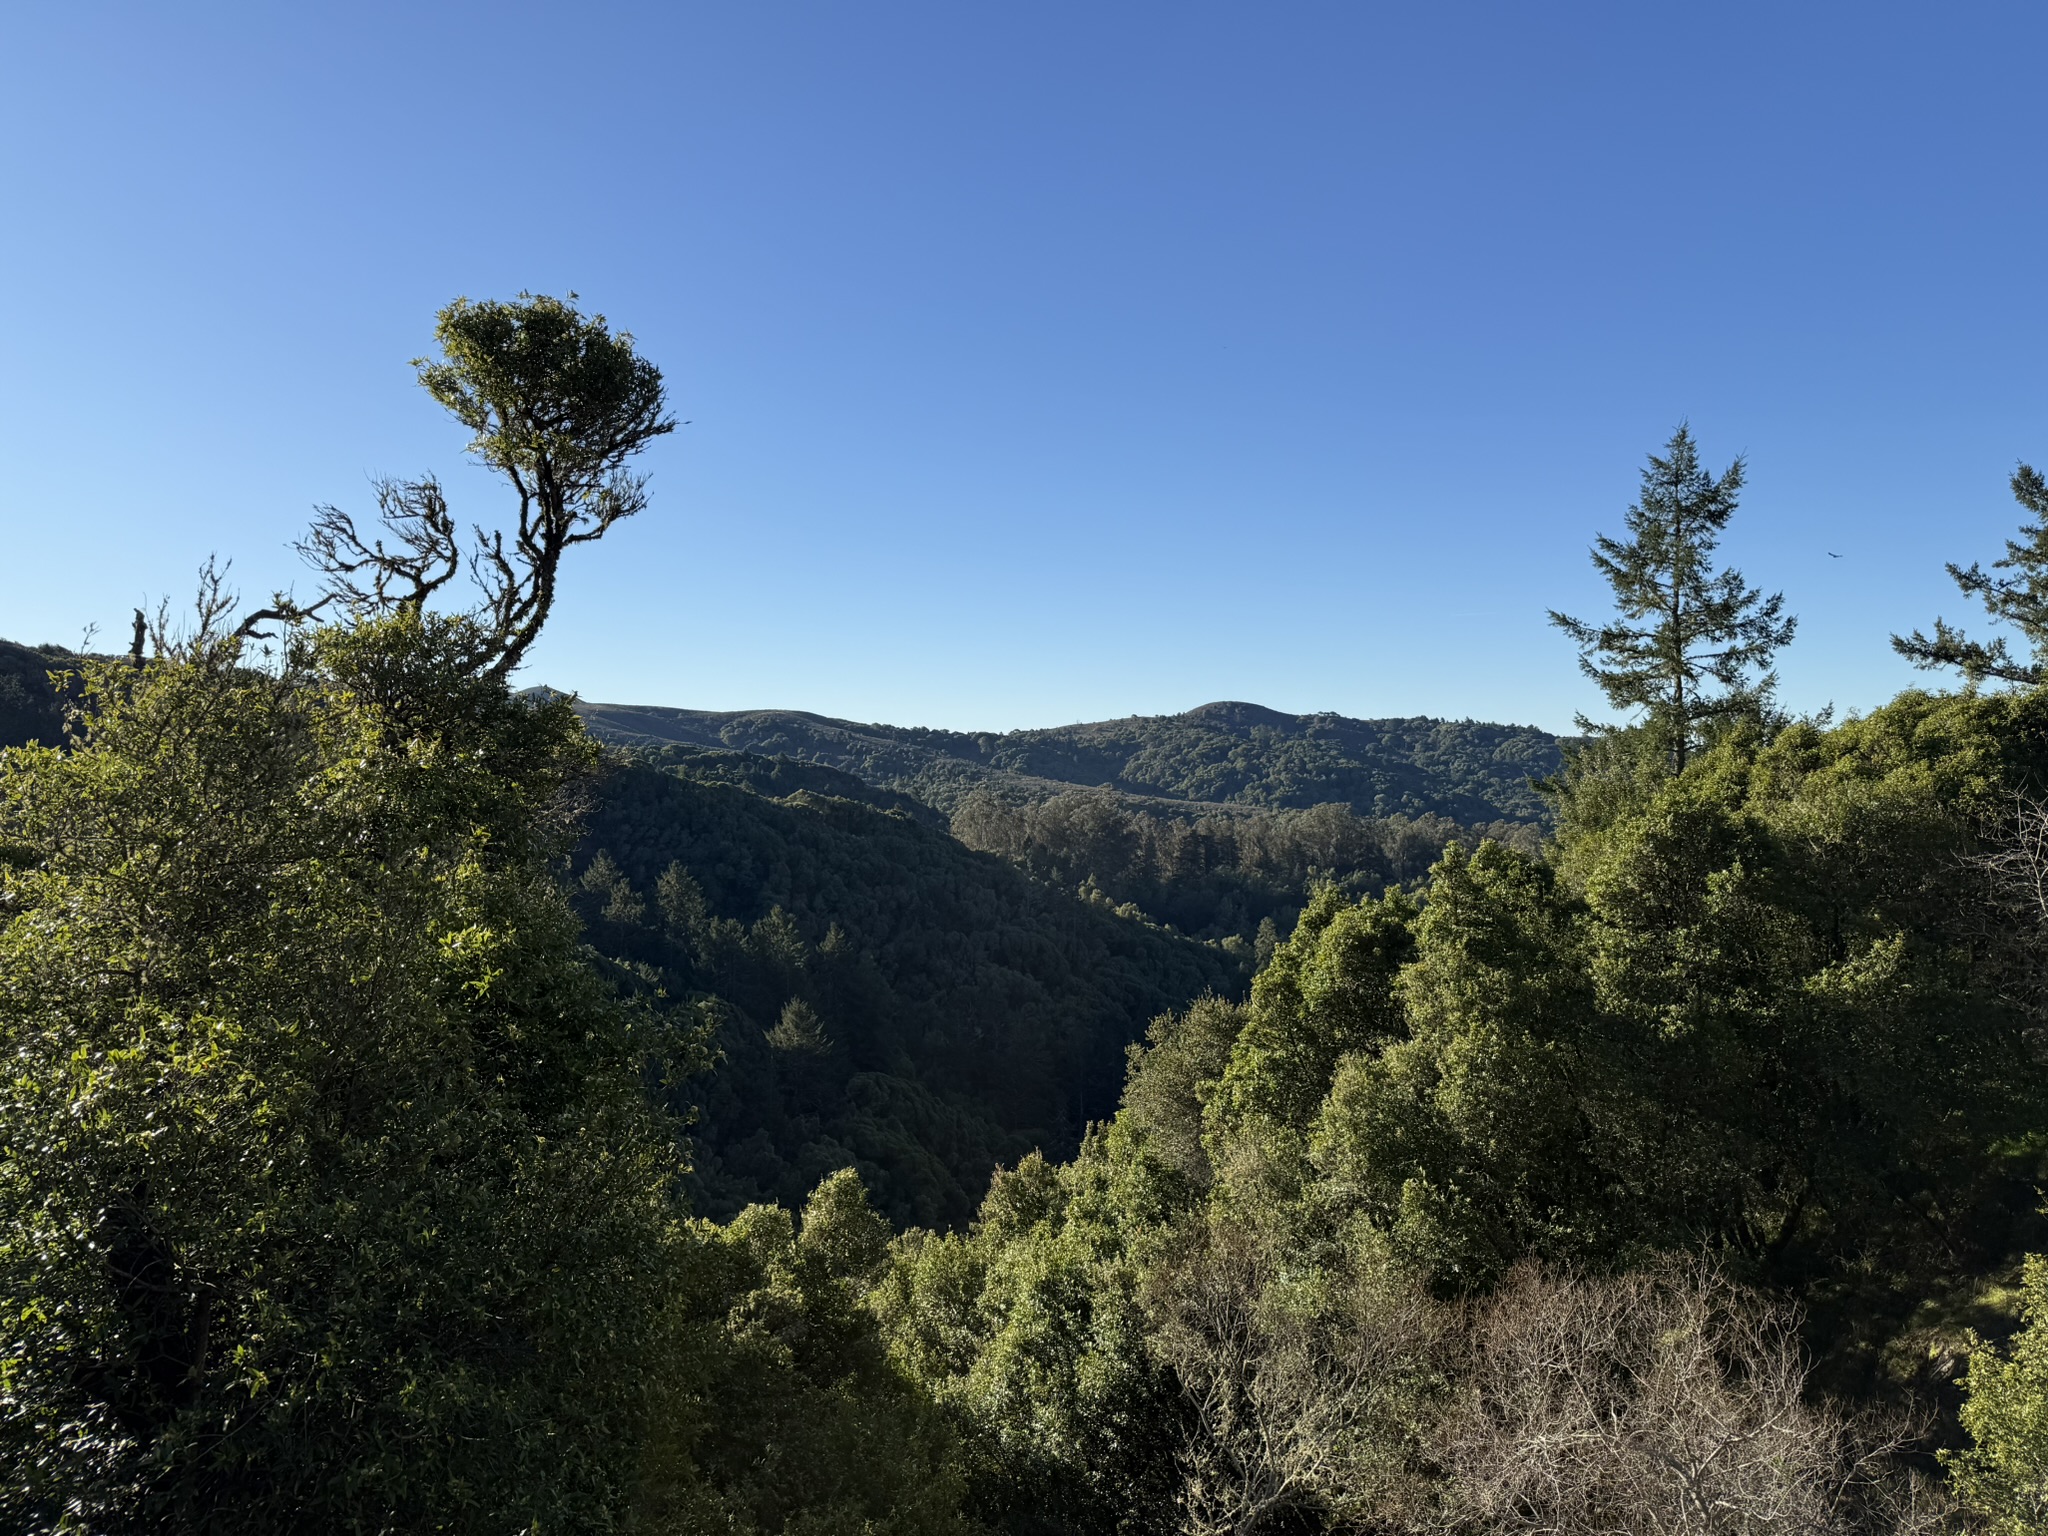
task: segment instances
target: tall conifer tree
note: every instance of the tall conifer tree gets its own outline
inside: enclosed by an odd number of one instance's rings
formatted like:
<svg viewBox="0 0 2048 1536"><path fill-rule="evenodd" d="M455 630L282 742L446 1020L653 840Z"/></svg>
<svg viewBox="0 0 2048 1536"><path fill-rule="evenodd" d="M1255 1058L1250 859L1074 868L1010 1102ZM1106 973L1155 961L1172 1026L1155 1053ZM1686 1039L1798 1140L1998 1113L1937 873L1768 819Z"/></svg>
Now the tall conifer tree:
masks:
<svg viewBox="0 0 2048 1536"><path fill-rule="evenodd" d="M1615 709L1637 711L1665 748L1674 771L1682 771L1705 726L1761 704L1775 684L1770 658L1793 637L1797 619L1783 614L1783 593L1765 596L1732 568L1715 570L1711 557L1736 507L1745 467L1739 457L1717 478L1704 468L1688 427L1681 424L1661 455L1650 455L1639 501L1627 511L1627 539L1598 536L1591 559L1614 590L1618 615L1598 626L1552 611L1549 618L1579 643L1581 669L1600 686Z"/></svg>
<svg viewBox="0 0 2048 1536"><path fill-rule="evenodd" d="M2034 468L2022 463L2009 481L2015 498L2036 519L2020 528L2026 542L2006 540L2007 555L1992 567L2016 573L2003 578L1987 573L1975 562L1966 570L1950 562L1948 572L1965 594L1980 600L1993 620L2009 623L2020 631L2034 654L2031 663L2013 660L2005 638L1979 643L1937 617L1932 638L1916 630L1908 637L1893 636L1893 647L1917 666L1930 669L1947 666L1958 668L1972 686L1991 679L2034 687L2048 680L2048 481Z"/></svg>

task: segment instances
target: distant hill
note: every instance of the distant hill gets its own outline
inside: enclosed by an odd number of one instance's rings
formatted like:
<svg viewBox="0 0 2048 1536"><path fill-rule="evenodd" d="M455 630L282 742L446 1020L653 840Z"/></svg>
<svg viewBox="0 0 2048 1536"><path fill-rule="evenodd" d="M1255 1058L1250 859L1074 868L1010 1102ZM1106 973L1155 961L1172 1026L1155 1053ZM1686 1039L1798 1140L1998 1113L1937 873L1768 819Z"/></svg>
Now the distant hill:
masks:
<svg viewBox="0 0 2048 1536"><path fill-rule="evenodd" d="M997 733L864 724L790 710L720 712L578 701L577 707L593 735L613 746L638 749L646 761L688 768L690 778L734 783L777 798L804 789L936 821L982 786L1013 803L1045 800L1077 788L1108 789L1157 813L1284 810L1342 803L1361 817L1436 816L1466 824L1547 822L1545 803L1529 782L1558 769L1561 739L1534 727L1431 718L1358 720L1332 714L1290 715L1249 703L1219 702L1179 714ZM0 640L0 744L61 739L61 709L45 673L75 658L57 646L35 648Z"/></svg>
<svg viewBox="0 0 2048 1536"><path fill-rule="evenodd" d="M75 657L57 646L31 647L0 639L0 746L21 745L33 740L52 746L63 743L63 706L47 675L52 669L63 670Z"/></svg>
<svg viewBox="0 0 2048 1536"><path fill-rule="evenodd" d="M1558 769L1561 739L1534 727L1430 718L1358 720L1332 714L1290 715L1249 703L1217 702L1178 715L1142 717L1005 733L971 733L849 722L797 711L720 712L583 702L577 706L591 732L612 745L734 750L828 767L950 812L980 785L1012 799L1042 799L1077 787L1110 789L1125 795L1204 808L1297 809L1338 802L1367 817L1435 815L1467 823L1544 821L1547 809L1531 782Z"/></svg>

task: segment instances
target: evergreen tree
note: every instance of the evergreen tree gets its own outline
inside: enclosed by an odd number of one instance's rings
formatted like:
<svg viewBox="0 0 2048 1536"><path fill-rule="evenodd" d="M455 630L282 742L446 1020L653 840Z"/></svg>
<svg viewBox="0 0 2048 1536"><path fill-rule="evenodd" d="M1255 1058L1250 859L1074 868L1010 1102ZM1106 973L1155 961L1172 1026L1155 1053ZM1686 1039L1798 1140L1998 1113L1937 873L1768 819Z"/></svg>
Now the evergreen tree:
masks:
<svg viewBox="0 0 2048 1536"><path fill-rule="evenodd" d="M1776 683L1769 659L1792 638L1797 619L1782 614L1783 594L1764 596L1732 568L1715 570L1711 557L1737 505L1745 468L1739 457L1717 478L1704 468L1688 428L1681 424L1661 456L1652 454L1643 473L1641 498L1627 511L1627 539L1598 536L1591 559L1614 590L1619 615L1599 626L1553 611L1549 618L1580 646L1580 666L1618 710L1639 710L1676 771L1682 771L1705 726L1760 706Z"/></svg>
<svg viewBox="0 0 2048 1536"><path fill-rule="evenodd" d="M1893 636L1893 647L1917 666L1927 669L1956 667L1973 687L1988 678L2034 687L2048 679L2048 481L2031 466L2021 464L2009 481L2015 498L2036 520L2021 527L2026 542L2006 540L2007 557L1994 563L1993 570L2009 570L2016 574L2002 578L1987 573L1975 562L1966 570L1950 562L1946 568L1964 594L1980 600L1993 620L2011 624L2021 631L2033 653L2032 663L2015 662L2003 637L1987 643L1973 641L1937 617L1932 638L1916 630L1908 637Z"/></svg>
<svg viewBox="0 0 2048 1536"><path fill-rule="evenodd" d="M766 1033L768 1042L775 1050L802 1054L821 1055L831 1051L831 1042L815 1009L803 999L792 999L784 1006L777 1025Z"/></svg>

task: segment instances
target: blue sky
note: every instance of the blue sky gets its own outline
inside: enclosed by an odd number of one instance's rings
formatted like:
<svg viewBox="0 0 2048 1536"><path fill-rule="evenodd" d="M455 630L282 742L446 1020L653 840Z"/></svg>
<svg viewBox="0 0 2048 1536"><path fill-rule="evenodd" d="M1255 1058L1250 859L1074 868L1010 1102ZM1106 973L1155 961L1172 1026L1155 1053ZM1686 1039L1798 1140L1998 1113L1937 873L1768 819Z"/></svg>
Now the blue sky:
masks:
<svg viewBox="0 0 2048 1536"><path fill-rule="evenodd" d="M370 475L437 471L472 516L503 508L408 369L447 299L570 289L637 335L689 425L650 453L654 507L579 559L527 677L613 701L804 708L864 720L1002 729L1249 699L1286 709L1509 719L1560 728L1598 703L1544 610L1605 611L1585 546L1620 525L1644 454L1688 418L1713 466L1745 452L1751 481L1726 553L1802 618L1782 679L1793 708L1869 708L1912 680L1885 637L1961 607L1941 562L1992 557L2019 519L2004 482L2018 459L2048 460L2042 127L2037 80L2048 11L2021 5L772 4L12 6L0 28L0 456L0 635L34 642L118 633L136 602L188 591L197 562L218 551L252 594L304 577L287 547L316 501L366 507Z"/></svg>

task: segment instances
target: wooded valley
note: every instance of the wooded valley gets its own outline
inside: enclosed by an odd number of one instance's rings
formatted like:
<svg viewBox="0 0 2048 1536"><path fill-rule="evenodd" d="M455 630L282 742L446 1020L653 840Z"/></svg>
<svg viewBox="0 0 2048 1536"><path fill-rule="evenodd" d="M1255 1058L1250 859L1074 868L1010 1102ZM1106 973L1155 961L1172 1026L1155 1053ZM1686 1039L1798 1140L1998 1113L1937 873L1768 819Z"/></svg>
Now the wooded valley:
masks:
<svg viewBox="0 0 2048 1536"><path fill-rule="evenodd" d="M1616 714L1568 736L1469 722L1290 716L1242 704L1003 736L584 703L514 682L573 550L644 510L633 454L670 428L660 373L599 317L532 296L448 307L420 376L517 500L511 536L464 535L435 480L379 482L376 526L322 508L302 545L321 590L247 611L208 565L191 617L139 614L125 653L0 647L0 1522L30 1532L1301 1533L2048 1532L2048 483L2023 466L2011 484L2026 521L1997 564L1954 569L2004 636L1939 622L1895 641L1934 684L1837 721L1788 715L1773 688L1794 617L1716 557L1745 469L1710 470L1684 427L1647 460L1638 500L1593 547L1615 614L1553 617Z"/></svg>

